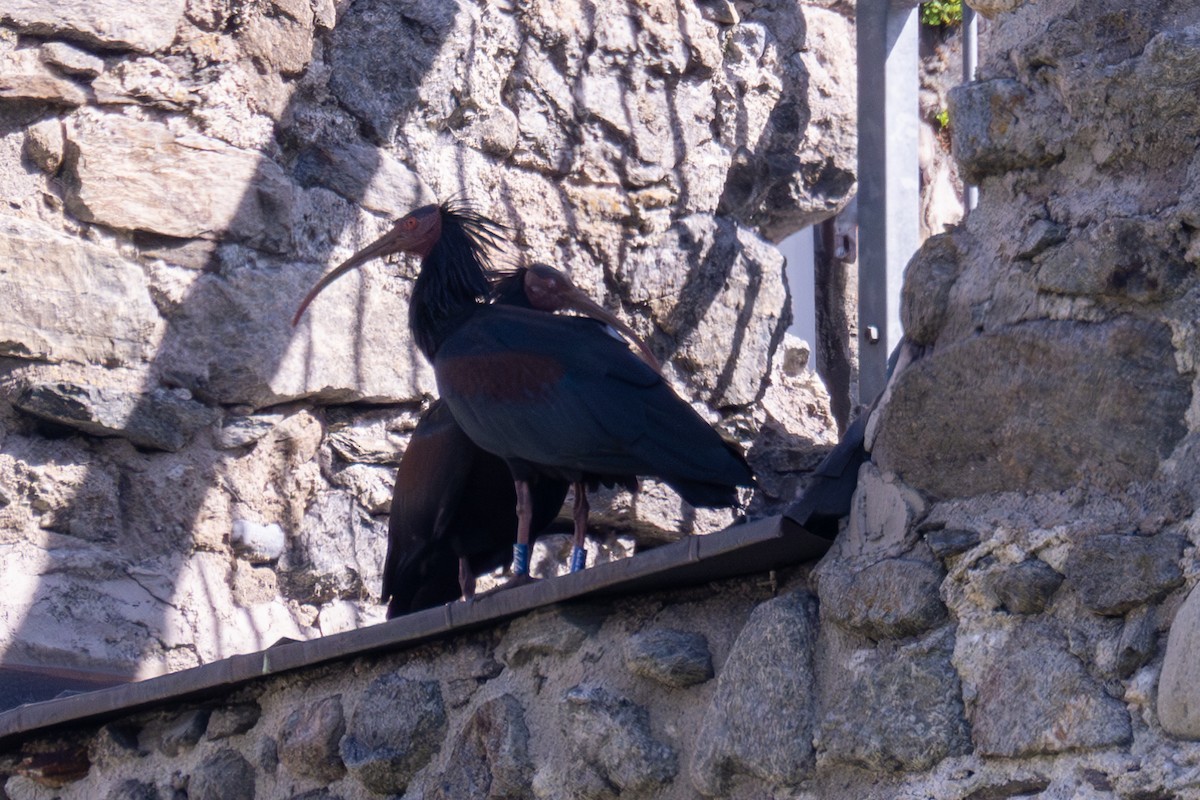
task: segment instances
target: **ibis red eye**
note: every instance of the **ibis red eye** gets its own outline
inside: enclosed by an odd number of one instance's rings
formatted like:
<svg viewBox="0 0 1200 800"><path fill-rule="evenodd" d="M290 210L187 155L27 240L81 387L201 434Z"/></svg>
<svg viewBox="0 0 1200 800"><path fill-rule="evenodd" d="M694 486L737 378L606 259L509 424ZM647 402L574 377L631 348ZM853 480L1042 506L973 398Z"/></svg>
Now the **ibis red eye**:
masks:
<svg viewBox="0 0 1200 800"><path fill-rule="evenodd" d="M417 221L414 217L410 217L403 220L401 224L405 229L410 230L414 229L417 225Z"/></svg>

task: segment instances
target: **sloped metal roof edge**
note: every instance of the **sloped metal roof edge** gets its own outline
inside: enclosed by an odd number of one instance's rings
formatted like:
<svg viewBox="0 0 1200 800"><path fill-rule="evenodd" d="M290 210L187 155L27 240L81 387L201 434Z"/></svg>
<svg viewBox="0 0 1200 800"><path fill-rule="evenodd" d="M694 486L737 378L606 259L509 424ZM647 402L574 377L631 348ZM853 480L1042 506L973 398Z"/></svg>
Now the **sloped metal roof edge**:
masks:
<svg viewBox="0 0 1200 800"><path fill-rule="evenodd" d="M694 536L624 559L600 565L575 573L479 597L470 603L455 602L363 628L305 641L286 643L158 677L22 706L0 713L0 743L60 725L109 718L171 700L191 700L230 690L269 676L344 659L411 646L455 631L475 628L556 603L592 595L649 591L761 572L821 556L831 544L780 516L736 525L714 534Z"/></svg>

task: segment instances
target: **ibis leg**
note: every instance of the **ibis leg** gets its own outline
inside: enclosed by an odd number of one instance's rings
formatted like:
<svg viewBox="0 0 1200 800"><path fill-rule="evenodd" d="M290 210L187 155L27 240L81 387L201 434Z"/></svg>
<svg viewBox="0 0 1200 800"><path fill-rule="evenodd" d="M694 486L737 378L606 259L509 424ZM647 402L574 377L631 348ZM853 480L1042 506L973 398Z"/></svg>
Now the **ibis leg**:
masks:
<svg viewBox="0 0 1200 800"><path fill-rule="evenodd" d="M513 549L512 578L506 586L515 586L529 581L530 551L530 544L533 510L530 485L527 480L515 480L516 508L518 522L517 535L517 541Z"/></svg>
<svg viewBox="0 0 1200 800"><path fill-rule="evenodd" d="M459 581L463 599L469 601L474 598L476 586L476 578L471 569L468 559L464 557L459 557Z"/></svg>
<svg viewBox="0 0 1200 800"><path fill-rule="evenodd" d="M590 508L587 497L587 488L585 482L574 482L573 518L574 522L574 544L571 555L570 568L571 572L578 572L585 568L586 558L585 540L587 529L587 521Z"/></svg>

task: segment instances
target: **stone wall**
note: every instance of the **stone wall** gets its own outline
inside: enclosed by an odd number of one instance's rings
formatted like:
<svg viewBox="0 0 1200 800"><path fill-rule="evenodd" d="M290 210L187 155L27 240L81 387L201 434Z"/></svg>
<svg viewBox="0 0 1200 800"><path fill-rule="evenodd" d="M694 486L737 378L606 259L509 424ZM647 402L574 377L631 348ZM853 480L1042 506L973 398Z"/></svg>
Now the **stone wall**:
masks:
<svg viewBox="0 0 1200 800"><path fill-rule="evenodd" d="M1197 562L1197 403L1200 134L1200 4L1190 0L1152 4L1004 1L977 5L994 18L979 80L951 93L952 138L961 174L980 184L980 203L963 224L929 240L909 266L902 305L906 331L925 355L900 373L869 432L874 462L863 467L849 524L829 554L815 567L688 590L551 609L487 630L399 653L267 680L198 708L177 708L11 745L0 766L12 797L237 796L285 797L464 796L564 798L929 798L964 800L1017 797L1154 799L1200 797L1200 599ZM38 751L84 753L93 766L58 790L44 789L37 774Z"/></svg>
<svg viewBox="0 0 1200 800"><path fill-rule="evenodd" d="M832 438L823 392L797 365L803 348L784 337L790 314L781 258L771 242L839 209L854 186L852 25L843 3L587 3L553 0L514 4L319 0L120 2L14 1L0 7L0 291L0 560L7 587L0 611L0 652L5 660L147 675L382 619L378 591L392 475L416 418L434 389L430 370L411 346L404 321L414 264L375 265L329 291L295 331L288 323L301 296L323 270L381 233L394 218L417 204L461 195L512 227L511 263L535 259L564 267L580 286L627 319L666 361L672 382L747 446L763 481L752 512L762 514L786 499ZM626 494L598 503L597 527L615 550L726 525L730 513L693 513L652 483L635 505Z"/></svg>

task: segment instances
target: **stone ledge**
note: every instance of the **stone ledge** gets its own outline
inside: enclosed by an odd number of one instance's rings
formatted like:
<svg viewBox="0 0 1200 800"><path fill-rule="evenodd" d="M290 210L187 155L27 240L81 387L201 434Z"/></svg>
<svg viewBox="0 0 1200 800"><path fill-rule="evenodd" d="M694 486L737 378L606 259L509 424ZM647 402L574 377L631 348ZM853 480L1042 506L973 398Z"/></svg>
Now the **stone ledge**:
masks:
<svg viewBox="0 0 1200 800"><path fill-rule="evenodd" d="M9 745L13 739L59 725L106 718L163 703L199 698L288 671L367 654L399 649L447 634L500 621L540 607L588 596L664 589L759 572L821 556L831 543L776 515L704 536L695 536L625 559L604 564L576 573L477 598L470 604L457 602L421 611L381 624L303 642L284 642L258 652L239 655L168 675L20 707L0 714L0 744Z"/></svg>

